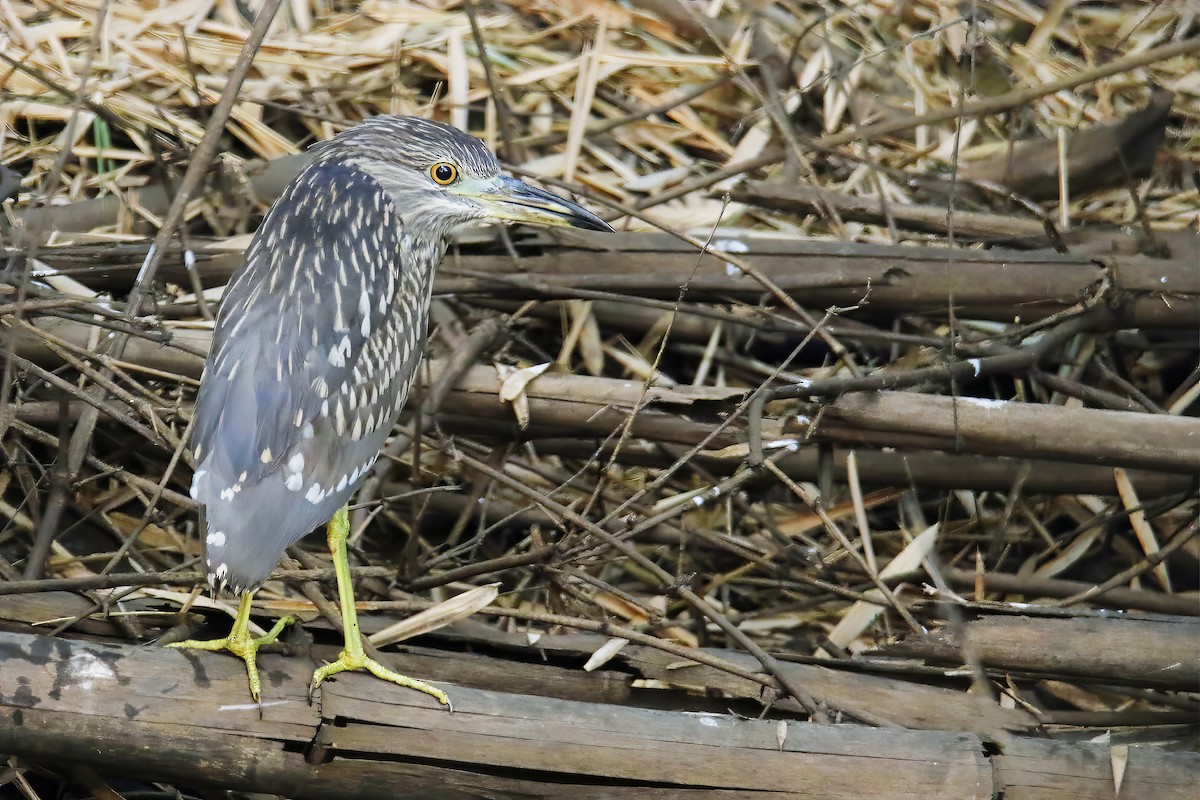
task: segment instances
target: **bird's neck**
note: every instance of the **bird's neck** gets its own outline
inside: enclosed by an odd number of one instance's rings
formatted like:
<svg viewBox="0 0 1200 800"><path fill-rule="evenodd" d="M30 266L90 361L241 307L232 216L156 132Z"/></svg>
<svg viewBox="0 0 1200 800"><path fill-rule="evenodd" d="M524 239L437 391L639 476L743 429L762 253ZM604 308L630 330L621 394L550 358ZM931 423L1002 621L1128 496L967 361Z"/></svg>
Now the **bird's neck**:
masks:
<svg viewBox="0 0 1200 800"><path fill-rule="evenodd" d="M417 232L421 230L420 221L404 214L402 210L400 214L401 249L408 257L421 279L432 283L433 274L445 255L450 243L449 236L433 236Z"/></svg>

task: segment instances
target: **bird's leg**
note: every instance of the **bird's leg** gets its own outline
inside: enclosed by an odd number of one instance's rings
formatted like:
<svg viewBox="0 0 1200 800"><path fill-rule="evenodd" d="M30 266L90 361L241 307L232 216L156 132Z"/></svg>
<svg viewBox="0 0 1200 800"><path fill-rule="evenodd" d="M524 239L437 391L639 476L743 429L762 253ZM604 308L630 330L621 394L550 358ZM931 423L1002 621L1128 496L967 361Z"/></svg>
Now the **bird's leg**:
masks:
<svg viewBox="0 0 1200 800"><path fill-rule="evenodd" d="M418 680L396 673L365 654L357 618L353 588L346 548L349 525L347 507L342 507L334 516L327 527L327 543L332 554L338 585L339 601L345 644L337 660L326 664L315 670L310 688L310 697L325 679L343 671L364 669L379 678L431 695L444 705L450 706L449 698L443 691Z"/></svg>
<svg viewBox="0 0 1200 800"><path fill-rule="evenodd" d="M168 644L166 647L208 650L212 651L227 650L242 659L246 665L251 695L255 702L260 702L261 684L256 664L257 651L261 646L275 641L284 628L294 620L289 616L282 617L266 635L252 639L249 629L249 622L252 603L253 590L241 594L238 611L230 634L226 638L211 640L190 640Z"/></svg>

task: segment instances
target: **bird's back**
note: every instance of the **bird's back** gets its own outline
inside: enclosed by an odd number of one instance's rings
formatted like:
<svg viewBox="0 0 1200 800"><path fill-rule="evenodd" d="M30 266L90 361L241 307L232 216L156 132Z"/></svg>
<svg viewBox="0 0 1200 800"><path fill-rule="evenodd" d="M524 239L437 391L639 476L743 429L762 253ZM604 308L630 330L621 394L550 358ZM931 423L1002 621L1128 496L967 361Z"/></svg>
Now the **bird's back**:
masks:
<svg viewBox="0 0 1200 800"><path fill-rule="evenodd" d="M389 194L371 176L353 166L335 161L314 163L297 177L268 213L248 249L245 264L226 289L198 399L192 441L198 463L191 494L206 510L205 556L211 580L238 590L253 588L265 578L288 546L327 520L345 504L366 475L402 407L419 359L424 339L433 269L445 250L440 241L426 241L406 233Z"/></svg>

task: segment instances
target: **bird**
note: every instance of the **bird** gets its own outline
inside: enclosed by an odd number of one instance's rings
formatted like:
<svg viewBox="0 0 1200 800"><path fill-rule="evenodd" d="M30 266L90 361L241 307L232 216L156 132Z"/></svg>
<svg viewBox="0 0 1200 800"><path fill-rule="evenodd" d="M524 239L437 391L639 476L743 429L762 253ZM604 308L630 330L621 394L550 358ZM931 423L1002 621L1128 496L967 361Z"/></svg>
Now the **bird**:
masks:
<svg viewBox="0 0 1200 800"><path fill-rule="evenodd" d="M210 588L241 595L231 634L221 639L174 642L171 647L231 652L245 661L252 699L262 702L256 660L258 648L275 640L292 620L284 616L263 637L250 635L251 598L289 546L323 524L335 568L345 646L336 660L317 667L310 683L310 697L325 679L347 670L365 670L379 678L429 694L449 706L443 690L392 671L364 653L347 557L348 501L367 476L401 412L424 349L434 273L455 233L482 223L521 223L612 232L607 223L580 205L502 173L500 163L480 140L452 126L417 117L381 115L362 121L314 147L313 158L288 185L264 217L221 299L210 350L194 409L191 440L195 466L190 494L202 507L203 559Z"/></svg>

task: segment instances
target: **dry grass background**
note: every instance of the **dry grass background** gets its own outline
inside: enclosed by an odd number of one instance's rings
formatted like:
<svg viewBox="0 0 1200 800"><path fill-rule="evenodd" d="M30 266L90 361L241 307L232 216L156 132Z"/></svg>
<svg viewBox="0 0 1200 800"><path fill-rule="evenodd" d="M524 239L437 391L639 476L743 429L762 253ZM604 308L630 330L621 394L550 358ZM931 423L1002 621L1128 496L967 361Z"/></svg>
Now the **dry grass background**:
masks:
<svg viewBox="0 0 1200 800"><path fill-rule="evenodd" d="M778 288L810 263L800 256L759 273L742 239L768 235L782 254L808 240L936 247L947 253L946 275L990 240L967 223L905 225L904 209L960 207L999 227L1021 223L1018 245L1069 251L1099 230L1107 253L1175 248L1165 263L1186 281L1197 257L1200 78L1200 12L1194 2L1045 2L608 0L445 2L284 0L225 125L215 177L186 207L187 244L202 256L196 285L181 268L155 284L155 313L123 322L131 277L166 209L139 190L177 181L250 30L244 6L224 0L172 2L0 0L0 161L12 171L5 240L10 258L0 297L8 359L0 424L7 467L0 479L0 578L42 577L36 542L49 554L44 569L107 607L116 595L144 613L119 623L136 640L163 636L179 607L212 605L192 590L199 547L183 437L210 327L209 303L270 199L256 162L291 156L361 119L380 113L428 115L474 132L523 173L584 197L623 231L669 230L724 251L716 271L763 281L752 294L675 292L695 255L681 244L665 291L619 282L623 251L569 239L466 239L442 271L460 282L436 301L426 396L444 374L463 378L433 421L407 422L359 513L360 543L371 561L400 565L401 583L369 585L378 597L416 606L499 580L489 619L506 632L560 632L602 620L682 646L762 647L785 660L864 659L869 668L983 693L1003 708L1031 711L1043 733L1087 737L1113 727L1135 740L1195 744L1179 715L1197 710L1195 691L1059 674L1046 653L1021 667L960 648L949 661L978 668L948 675L925 650L887 656L888 644L1016 609L1090 621L1104 604L1197 616L1197 505L1189 428L1200 389L1196 329L1184 322L1063 328L1096 305L1088 296L1064 298L1058 315L1023 311L1044 280L1036 270L1003 312L955 319L942 303L892 310L808 308L805 292ZM766 405L767 465L746 464L754 440L743 415L751 391L939 368L953 342L960 363L1033 346L1039 328L1064 331L1046 371L986 371L973 380L915 382L893 438L873 436L845 403L827 406L794 387ZM1046 410L1044 439L1014 421L984 422L1012 438L980 445L913 424L926 402L964 393ZM1134 118L1154 102L1156 88L1175 93L1145 145L1125 138L1080 169L1065 165L1094 141L1077 136ZM104 225L46 230L45 242L22 239L40 202L71 215L97 198L120 198ZM272 580L258 597L264 612L319 616L294 583ZM766 186L824 190L805 210L765 202L738 182L767 177ZM509 255L546 283L561 271L589 279L554 287L489 283ZM122 359L96 355L103 326L137 334ZM100 423L71 463L81 401L102 407ZM1173 46L1180 54L1110 75L1105 65ZM1130 428L1102 429L1083 411L1120 408ZM628 261L634 277L653 277L658 241ZM1041 174L1016 188L996 166L1015 160ZM1010 104L1005 98L1058 81L1079 84ZM1137 452L1156 435L1179 443L1178 453ZM882 214L847 213L846 198L868 199ZM106 587L99 571L146 574ZM57 502L57 539L38 533ZM1199 291L1189 284L1174 298L1192 309ZM1002 107L988 114L955 113L993 100ZM27 255L35 280L17 302Z"/></svg>
<svg viewBox="0 0 1200 800"><path fill-rule="evenodd" d="M382 113L431 115L476 133L497 149L505 132L492 89L510 109L507 157L539 175L577 182L601 197L631 205L715 167L755 157L780 138L772 130L758 65L789 71L795 81L769 94L809 137L937 110L1078 74L1121 54L1134 54L1194 35L1196 9L1187 2L1122 3L928 2L786 3L572 2L489 3L475 12L495 84L490 86L462 2L396 2L332 3L285 1L236 103L223 148L231 157L268 159L296 152L367 116ZM4 163L23 165L22 189L37 189L65 147L73 155L53 199L59 203L127 189L152 179L152 162L195 146L249 27L235 2L8 3L3 8L5 54L67 91L53 91L43 79L7 67L4 85ZM950 173L956 150L961 170L1025 137L1045 138L1125 117L1145 105L1154 85L1177 92L1168 142L1144 197L1154 223L1179 230L1195 220L1199 81L1193 58L1183 56L1038 99L1003 116L921 125L899 135L849 144L832 164L810 151L811 183L847 194L882 194L892 203L912 203L913 190L888 169ZM811 235L829 232L820 223L801 224L694 192L646 212L655 222L704 234L716 223ZM1128 190L1118 188L1071 201L1071 219L1125 223L1133 216ZM85 97L124 121L119 131L93 111L83 111L69 143L63 129L85 66L90 77ZM674 103L670 111L630 121L598 137L586 132L651 108ZM890 241L885 228L855 225L837 235ZM86 42L98 33L98 49L85 64ZM691 100L685 96L718 79L721 83Z"/></svg>

